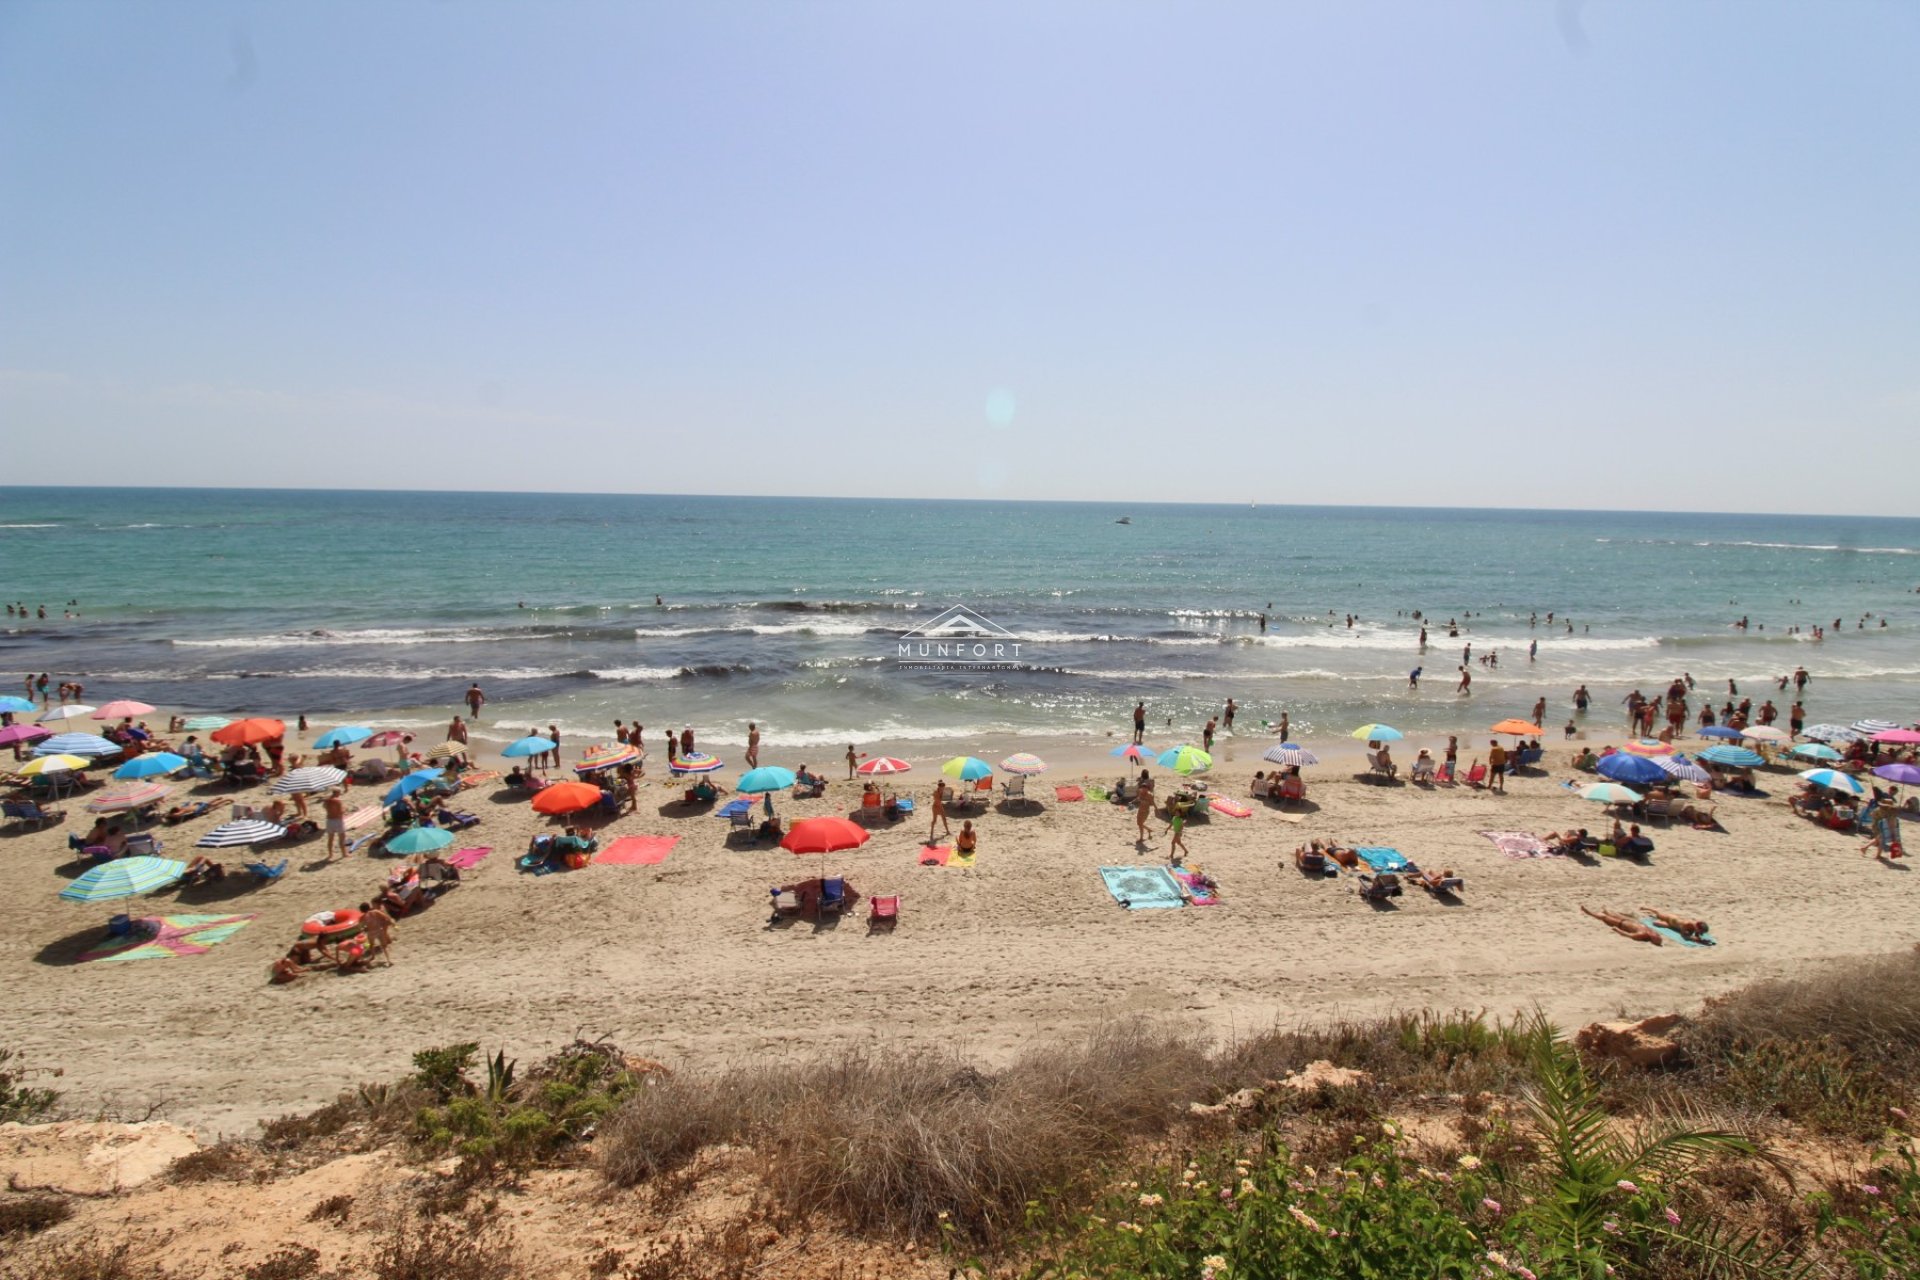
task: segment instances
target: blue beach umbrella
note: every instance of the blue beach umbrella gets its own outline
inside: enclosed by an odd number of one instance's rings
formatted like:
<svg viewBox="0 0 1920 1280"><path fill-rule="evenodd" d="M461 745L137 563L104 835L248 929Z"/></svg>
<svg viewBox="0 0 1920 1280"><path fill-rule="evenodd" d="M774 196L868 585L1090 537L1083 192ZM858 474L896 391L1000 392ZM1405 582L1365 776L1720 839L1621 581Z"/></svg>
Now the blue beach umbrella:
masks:
<svg viewBox="0 0 1920 1280"><path fill-rule="evenodd" d="M1815 742L1797 744L1786 753L1804 759L1820 761L1836 761L1842 759L1842 753L1823 743Z"/></svg>
<svg viewBox="0 0 1920 1280"><path fill-rule="evenodd" d="M406 855L430 852L446 847L454 841L453 833L439 827L413 827L390 839L385 846L388 852Z"/></svg>
<svg viewBox="0 0 1920 1280"><path fill-rule="evenodd" d="M1816 768L1800 772L1798 776L1812 783L1853 796L1860 796L1866 794L1866 787L1860 780L1847 773L1825 768Z"/></svg>
<svg viewBox="0 0 1920 1280"><path fill-rule="evenodd" d="M36 709L36 705L32 701L15 696L0 696L0 712L19 714L31 712Z"/></svg>
<svg viewBox="0 0 1920 1280"><path fill-rule="evenodd" d="M555 750L557 745L553 740L539 736L528 736L514 741L502 750L502 756L510 758L521 758L544 754Z"/></svg>
<svg viewBox="0 0 1920 1280"><path fill-rule="evenodd" d="M1746 748L1725 745L1711 747L1699 753L1699 758L1718 765L1741 768L1751 768L1765 764L1765 759L1758 753Z"/></svg>
<svg viewBox="0 0 1920 1280"><path fill-rule="evenodd" d="M313 744L316 749L328 749L344 745L351 745L373 736L373 729L365 726L341 726L329 730L316 739Z"/></svg>
<svg viewBox="0 0 1920 1280"><path fill-rule="evenodd" d="M743 774L738 783L738 790L750 794L772 793L787 790L795 785L797 777L793 771L777 766L762 766Z"/></svg>
<svg viewBox="0 0 1920 1280"><path fill-rule="evenodd" d="M175 883L185 871L185 864L177 860L148 856L137 856L113 860L90 869L61 890L59 897L65 900L81 902L95 902L127 897L152 891Z"/></svg>
<svg viewBox="0 0 1920 1280"><path fill-rule="evenodd" d="M1158 753L1140 744L1128 743L1117 746L1110 751L1110 755L1127 759L1144 762L1151 760Z"/></svg>
<svg viewBox="0 0 1920 1280"><path fill-rule="evenodd" d="M168 751L138 756L117 768L112 775L117 779L138 779L171 774L187 767L189 762L183 757Z"/></svg>
<svg viewBox="0 0 1920 1280"><path fill-rule="evenodd" d="M1718 725L1701 728L1698 736L1705 738L1711 738L1736 741L1743 737L1741 731Z"/></svg>
<svg viewBox="0 0 1920 1280"><path fill-rule="evenodd" d="M1643 786L1659 783L1669 776L1656 759L1637 756L1621 752L1601 758L1595 769L1602 776L1617 782Z"/></svg>
<svg viewBox="0 0 1920 1280"><path fill-rule="evenodd" d="M943 764L941 771L944 775L964 781L973 781L990 776L992 769L986 762L974 757L954 757Z"/></svg>
<svg viewBox="0 0 1920 1280"><path fill-rule="evenodd" d="M120 754L122 747L100 736L81 733L58 734L35 744L33 754L39 756L59 754L74 755L92 758Z"/></svg>
<svg viewBox="0 0 1920 1280"><path fill-rule="evenodd" d="M426 767L414 771L398 781L384 796L384 803L391 805L421 789L442 776L442 770L437 767Z"/></svg>

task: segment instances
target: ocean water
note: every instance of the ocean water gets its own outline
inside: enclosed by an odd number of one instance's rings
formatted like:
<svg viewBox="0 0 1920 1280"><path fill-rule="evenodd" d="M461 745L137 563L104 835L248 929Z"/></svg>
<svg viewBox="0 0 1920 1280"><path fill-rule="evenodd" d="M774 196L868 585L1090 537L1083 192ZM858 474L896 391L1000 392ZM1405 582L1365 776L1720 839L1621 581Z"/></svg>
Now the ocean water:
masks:
<svg viewBox="0 0 1920 1280"><path fill-rule="evenodd" d="M704 743L737 744L756 720L771 744L941 744L1009 736L1096 739L1125 728L1135 699L1147 701L1158 738L1192 738L1229 695L1241 703L1241 733L1289 713L1296 739L1338 735L1376 719L1416 732L1473 728L1527 710L1544 694L1557 725L1583 682L1606 717L1630 688L1659 686L1687 671L1723 701L1728 678L1759 702L1779 676L1805 665L1812 720L1920 717L1920 519L1675 514L644 496L0 488L0 597L48 608L48 619L0 617L0 691L13 692L28 671L84 680L89 703L127 695L167 707L416 725L445 722L471 679L488 691L487 733L503 738L552 721L571 734L607 734L615 717L657 728L694 724ZM959 604L1013 634L1019 659L1002 669L910 670L899 661L900 635ZM1474 664L1471 698L1455 695L1455 672L1467 643L1500 665ZM1788 632L1841 620L1824 642ZM1428 617L1429 650L1418 651L1416 609Z"/></svg>

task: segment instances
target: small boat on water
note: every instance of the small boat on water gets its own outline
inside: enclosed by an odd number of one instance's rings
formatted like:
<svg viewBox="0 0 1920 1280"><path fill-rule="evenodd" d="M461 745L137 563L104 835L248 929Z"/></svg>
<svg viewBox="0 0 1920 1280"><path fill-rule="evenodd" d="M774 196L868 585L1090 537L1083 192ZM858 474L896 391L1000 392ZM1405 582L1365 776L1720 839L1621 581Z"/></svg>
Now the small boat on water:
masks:
<svg viewBox="0 0 1920 1280"><path fill-rule="evenodd" d="M1115 520L1114 523L1121 525L1129 525L1132 523L1130 517L1124 517L1124 516Z"/></svg>

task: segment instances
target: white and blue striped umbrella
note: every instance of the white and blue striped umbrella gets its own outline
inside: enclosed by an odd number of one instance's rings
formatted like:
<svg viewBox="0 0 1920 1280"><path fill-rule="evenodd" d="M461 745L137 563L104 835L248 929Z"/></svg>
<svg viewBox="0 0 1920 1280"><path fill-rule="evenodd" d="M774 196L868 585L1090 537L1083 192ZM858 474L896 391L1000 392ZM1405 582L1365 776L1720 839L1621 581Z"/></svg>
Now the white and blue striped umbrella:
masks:
<svg viewBox="0 0 1920 1280"><path fill-rule="evenodd" d="M185 871L185 864L177 860L148 856L135 856L116 859L91 868L62 890L58 896L68 901L91 902L121 898L149 892L175 883Z"/></svg>
<svg viewBox="0 0 1920 1280"><path fill-rule="evenodd" d="M312 766L293 770L273 782L269 791L275 794L310 793L326 790L345 781L347 774L338 768L327 766Z"/></svg>
<svg viewBox="0 0 1920 1280"><path fill-rule="evenodd" d="M146 778L171 774L187 767L189 762L183 757L169 752L159 752L140 755L122 765L114 771L114 778L125 780Z"/></svg>
<svg viewBox="0 0 1920 1280"><path fill-rule="evenodd" d="M1676 779L1698 783L1710 782L1710 775L1698 765L1683 755L1676 754L1669 756L1654 758L1653 763L1670 776Z"/></svg>
<svg viewBox="0 0 1920 1280"><path fill-rule="evenodd" d="M1853 796L1860 796L1866 794L1866 787L1860 780L1847 773L1831 769L1818 768L1801 771L1798 776L1812 783Z"/></svg>
<svg viewBox="0 0 1920 1280"><path fill-rule="evenodd" d="M1313 752L1297 744L1283 743L1270 748L1263 755L1264 761L1291 767L1318 765L1319 759Z"/></svg>
<svg viewBox="0 0 1920 1280"><path fill-rule="evenodd" d="M182 728L186 731L193 732L203 732L223 728L233 722L228 718L216 715L203 715L189 718L183 722Z"/></svg>
<svg viewBox="0 0 1920 1280"><path fill-rule="evenodd" d="M209 848L223 848L257 844L280 838L286 834L286 827L269 821L258 819L238 819L221 824L203 835L196 843L196 847Z"/></svg>
<svg viewBox="0 0 1920 1280"><path fill-rule="evenodd" d="M117 754L123 749L118 745L98 735L80 733L69 733L52 736L35 744L33 754L39 756L61 754L82 756L91 758Z"/></svg>
<svg viewBox="0 0 1920 1280"><path fill-rule="evenodd" d="M1893 722L1870 718L1855 721L1849 728L1857 735L1870 738L1877 734L1899 729L1901 726Z"/></svg>

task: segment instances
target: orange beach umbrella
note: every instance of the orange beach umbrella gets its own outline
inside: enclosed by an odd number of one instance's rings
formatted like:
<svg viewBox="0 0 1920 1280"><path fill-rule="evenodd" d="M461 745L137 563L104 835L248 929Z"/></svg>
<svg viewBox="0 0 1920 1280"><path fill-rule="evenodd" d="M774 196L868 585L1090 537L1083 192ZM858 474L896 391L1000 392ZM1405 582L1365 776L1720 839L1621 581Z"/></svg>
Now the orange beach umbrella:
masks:
<svg viewBox="0 0 1920 1280"><path fill-rule="evenodd" d="M234 721L208 735L212 740L223 745L253 745L284 737L286 726L282 720L268 718L250 718Z"/></svg>
<svg viewBox="0 0 1920 1280"><path fill-rule="evenodd" d="M592 807L601 801L601 790L598 786L579 782L560 782L542 789L531 802L535 812L552 815L566 814Z"/></svg>
<svg viewBox="0 0 1920 1280"><path fill-rule="evenodd" d="M1525 736L1540 735L1543 731L1540 726L1518 718L1509 718L1491 726L1490 731L1497 734L1509 734Z"/></svg>

